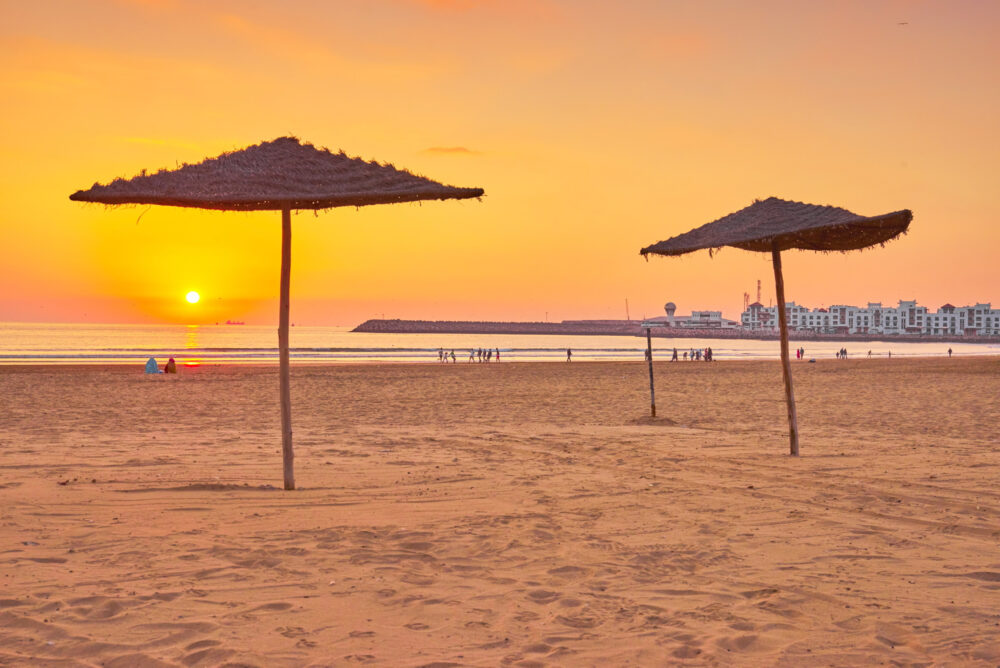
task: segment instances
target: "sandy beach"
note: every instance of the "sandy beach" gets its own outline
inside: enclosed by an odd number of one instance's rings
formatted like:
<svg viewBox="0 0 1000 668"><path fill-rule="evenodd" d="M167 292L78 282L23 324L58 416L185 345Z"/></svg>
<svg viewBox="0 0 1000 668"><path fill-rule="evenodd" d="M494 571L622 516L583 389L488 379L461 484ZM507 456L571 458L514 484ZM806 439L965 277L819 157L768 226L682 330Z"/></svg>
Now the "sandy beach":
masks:
<svg viewBox="0 0 1000 668"><path fill-rule="evenodd" d="M1000 650L1000 358L824 361L793 365L803 456L789 458L780 365L775 362L657 363L658 420L648 419L648 377L643 363L587 363L297 366L291 370L298 492L282 492L276 366L185 367L176 377L145 377L138 367L0 367L0 664L18 666L314 666L369 664L398 666L827 665L998 665Z"/></svg>

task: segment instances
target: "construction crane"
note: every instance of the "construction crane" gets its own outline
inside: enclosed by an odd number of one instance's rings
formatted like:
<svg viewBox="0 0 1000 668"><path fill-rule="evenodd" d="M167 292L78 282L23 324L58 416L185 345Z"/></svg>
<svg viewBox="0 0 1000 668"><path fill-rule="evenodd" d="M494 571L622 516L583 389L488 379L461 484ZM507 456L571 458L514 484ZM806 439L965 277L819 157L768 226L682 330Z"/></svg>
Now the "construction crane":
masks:
<svg viewBox="0 0 1000 668"><path fill-rule="evenodd" d="M759 278L757 281L757 300L756 298L757 303L762 303L761 300L761 281Z"/></svg>

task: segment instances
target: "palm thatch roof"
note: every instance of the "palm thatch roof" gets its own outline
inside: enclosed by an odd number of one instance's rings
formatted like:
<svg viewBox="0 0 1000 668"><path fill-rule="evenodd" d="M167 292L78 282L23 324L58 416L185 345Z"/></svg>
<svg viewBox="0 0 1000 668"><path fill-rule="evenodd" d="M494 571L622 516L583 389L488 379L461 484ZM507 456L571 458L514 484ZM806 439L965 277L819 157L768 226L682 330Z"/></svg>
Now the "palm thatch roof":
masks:
<svg viewBox="0 0 1000 668"><path fill-rule="evenodd" d="M200 163L148 174L144 171L131 179L117 179L105 185L95 183L89 190L79 191L70 196L71 200L112 204L151 204L224 210L318 209L342 206L357 206L425 200L462 199L480 197L485 192L480 188L461 188L448 186L394 167L316 148L293 137L283 137L207 159Z"/></svg>
<svg viewBox="0 0 1000 668"><path fill-rule="evenodd" d="M843 251L859 249L883 243L905 232L912 218L912 211L905 210L869 217L861 216L843 208L808 204L771 197L765 200L757 200L748 207L680 235L643 248L640 252L644 257L650 254L674 256L702 249L713 249L730 246L752 251L767 252L794 248L818 251Z"/></svg>

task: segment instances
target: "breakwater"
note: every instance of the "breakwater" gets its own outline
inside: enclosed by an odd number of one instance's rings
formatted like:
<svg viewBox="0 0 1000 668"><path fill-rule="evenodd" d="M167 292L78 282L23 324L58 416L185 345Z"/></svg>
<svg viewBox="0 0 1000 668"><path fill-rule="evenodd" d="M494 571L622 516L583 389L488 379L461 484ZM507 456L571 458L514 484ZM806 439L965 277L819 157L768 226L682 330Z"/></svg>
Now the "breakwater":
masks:
<svg viewBox="0 0 1000 668"><path fill-rule="evenodd" d="M448 334L575 335L617 335L632 336L645 335L638 321L568 321L555 323L543 322L446 321L405 320L397 319L371 319L353 329L352 332L377 333Z"/></svg>
<svg viewBox="0 0 1000 668"><path fill-rule="evenodd" d="M370 319L356 327L351 331L369 333L455 334L565 335L590 336L645 336L645 330L640 325L640 321L590 320L576 320L556 322L443 321L391 319ZM789 338L799 341L870 341L944 343L954 342L977 343L1000 343L1000 336L849 334L826 334L808 330L792 330ZM651 329L654 337L673 338L775 340L779 338L777 332L741 329L660 327Z"/></svg>

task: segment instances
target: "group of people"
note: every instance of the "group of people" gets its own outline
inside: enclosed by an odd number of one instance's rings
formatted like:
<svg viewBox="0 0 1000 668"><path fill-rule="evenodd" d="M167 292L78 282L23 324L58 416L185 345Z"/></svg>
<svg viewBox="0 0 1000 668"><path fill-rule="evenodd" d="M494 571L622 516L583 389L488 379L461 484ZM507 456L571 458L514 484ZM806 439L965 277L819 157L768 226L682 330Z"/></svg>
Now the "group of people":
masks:
<svg viewBox="0 0 1000 668"><path fill-rule="evenodd" d="M492 349L477 348L479 349L471 349L468 360L469 363L475 362L482 363L499 362L501 356L499 348ZM454 350L447 352L441 347L438 352L439 362L446 363L456 363L457 359Z"/></svg>
<svg viewBox="0 0 1000 668"><path fill-rule="evenodd" d="M686 361L704 361L709 362L713 361L713 353L711 347L707 347L704 349L692 349L683 352L683 359ZM673 348L671 361L678 361L680 358L677 348ZM650 353L647 350L647 359Z"/></svg>
<svg viewBox="0 0 1000 668"><path fill-rule="evenodd" d="M846 348L842 348L836 352L836 357L839 359L847 359L848 354Z"/></svg>
<svg viewBox="0 0 1000 668"><path fill-rule="evenodd" d="M803 347L801 347L796 349L796 359L804 359L805 355L805 352Z"/></svg>
<svg viewBox="0 0 1000 668"><path fill-rule="evenodd" d="M493 349L485 348L476 349L470 350L469 363L476 361L480 363L500 362L500 352L499 348Z"/></svg>
<svg viewBox="0 0 1000 668"><path fill-rule="evenodd" d="M443 350L443 348L439 348L438 354L439 362L445 363L449 362L456 363L456 356L454 350L451 350L450 353Z"/></svg>

